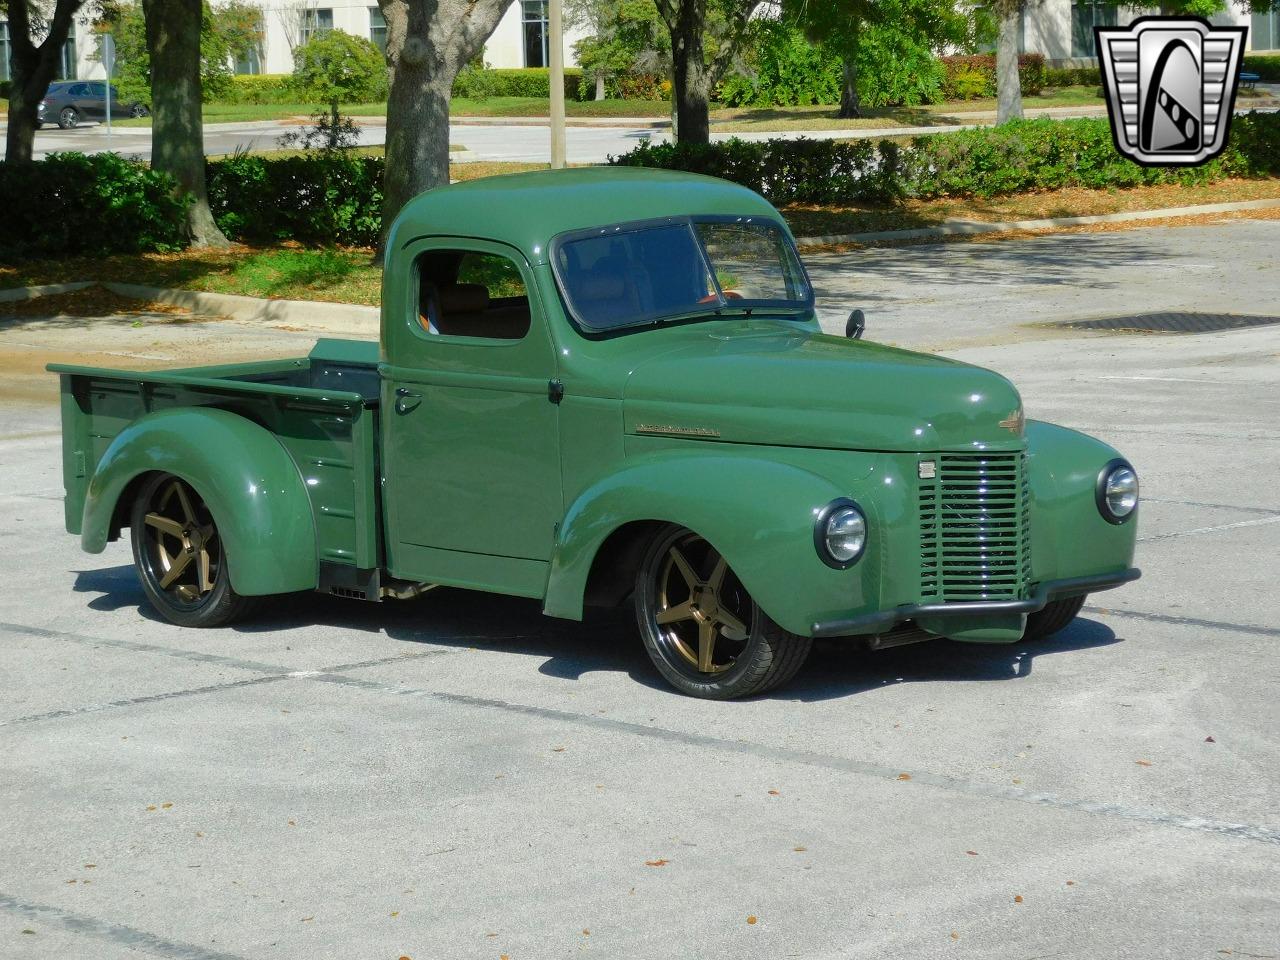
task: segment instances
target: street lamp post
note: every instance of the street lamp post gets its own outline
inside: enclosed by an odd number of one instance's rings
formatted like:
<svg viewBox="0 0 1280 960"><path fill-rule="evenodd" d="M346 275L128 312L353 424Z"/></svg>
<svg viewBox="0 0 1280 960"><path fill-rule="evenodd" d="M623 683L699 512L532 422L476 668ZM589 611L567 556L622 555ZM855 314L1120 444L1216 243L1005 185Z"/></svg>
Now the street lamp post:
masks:
<svg viewBox="0 0 1280 960"><path fill-rule="evenodd" d="M563 49L563 0L548 0L549 54L551 165L552 169L563 169L566 165L565 100Z"/></svg>

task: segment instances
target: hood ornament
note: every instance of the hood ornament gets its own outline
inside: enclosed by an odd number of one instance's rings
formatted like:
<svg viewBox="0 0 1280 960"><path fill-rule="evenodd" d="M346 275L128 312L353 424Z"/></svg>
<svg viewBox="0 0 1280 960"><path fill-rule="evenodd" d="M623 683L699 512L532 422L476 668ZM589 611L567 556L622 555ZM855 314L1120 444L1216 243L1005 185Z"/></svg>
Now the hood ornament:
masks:
<svg viewBox="0 0 1280 960"><path fill-rule="evenodd" d="M1021 436L1025 428L1025 416L1023 408L1019 407L1012 412L998 423L999 427L1009 430L1016 435Z"/></svg>

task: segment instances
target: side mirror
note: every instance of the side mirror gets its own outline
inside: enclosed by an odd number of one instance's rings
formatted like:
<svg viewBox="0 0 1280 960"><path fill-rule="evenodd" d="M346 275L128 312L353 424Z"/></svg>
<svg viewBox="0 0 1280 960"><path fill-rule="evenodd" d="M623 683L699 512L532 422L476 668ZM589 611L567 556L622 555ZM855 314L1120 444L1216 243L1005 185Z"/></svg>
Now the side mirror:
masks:
<svg viewBox="0 0 1280 960"><path fill-rule="evenodd" d="M850 314L846 324L845 333L846 337L852 339L862 339L866 326L865 317L864 312L860 309L854 309Z"/></svg>

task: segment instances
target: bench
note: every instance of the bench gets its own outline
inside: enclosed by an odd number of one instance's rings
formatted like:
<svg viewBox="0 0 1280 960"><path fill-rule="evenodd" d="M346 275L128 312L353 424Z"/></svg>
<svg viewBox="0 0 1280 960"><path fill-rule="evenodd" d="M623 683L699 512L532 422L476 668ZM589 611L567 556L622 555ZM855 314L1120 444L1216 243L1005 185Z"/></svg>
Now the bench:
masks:
<svg viewBox="0 0 1280 960"><path fill-rule="evenodd" d="M1261 78L1259 74L1248 72L1240 72L1239 79L1240 84L1244 89L1253 90Z"/></svg>

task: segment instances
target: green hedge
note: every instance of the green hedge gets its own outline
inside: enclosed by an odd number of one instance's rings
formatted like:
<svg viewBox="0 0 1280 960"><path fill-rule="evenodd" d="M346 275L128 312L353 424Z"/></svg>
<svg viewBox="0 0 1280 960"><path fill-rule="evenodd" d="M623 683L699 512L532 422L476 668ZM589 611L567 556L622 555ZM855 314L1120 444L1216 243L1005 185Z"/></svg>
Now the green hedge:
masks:
<svg viewBox="0 0 1280 960"><path fill-rule="evenodd" d="M1045 71L1045 87L1060 87L1080 85L1101 85L1101 72L1099 67L1094 66L1074 67L1063 68L1047 67Z"/></svg>
<svg viewBox="0 0 1280 960"><path fill-rule="evenodd" d="M100 253L123 253L172 250L183 246L185 201L173 197L173 180L141 163L112 154L87 155L66 153L52 155L38 163L20 164L0 163L0 208L5 214L5 228L0 231L0 260Z"/></svg>
<svg viewBox="0 0 1280 960"><path fill-rule="evenodd" d="M330 152L318 152L296 156L270 159L248 154L207 162L207 185L211 208L219 226L230 239L256 243L290 240L313 245L376 245L381 222L383 158Z"/></svg>
<svg viewBox="0 0 1280 960"><path fill-rule="evenodd" d="M942 94L944 100L973 99L996 96L996 59L994 54L961 55L941 57L944 72L942 84ZM1031 96L1039 94L1046 84L1046 70L1044 58L1041 54L1023 54L1018 57L1021 88L1022 95Z"/></svg>
<svg viewBox="0 0 1280 960"><path fill-rule="evenodd" d="M1264 83L1280 83L1280 55L1252 55L1246 54L1243 63L1243 71L1258 74Z"/></svg>
<svg viewBox="0 0 1280 960"><path fill-rule="evenodd" d="M292 74L261 74L259 75L235 75L229 78L227 89L218 101L233 104L250 104L267 105L298 103L299 95Z"/></svg>
<svg viewBox="0 0 1280 960"><path fill-rule="evenodd" d="M467 66L458 74L453 87L453 96L462 98L483 99L490 97L511 97L550 98L550 71L545 68L477 69ZM576 100L583 99L581 82L582 72L580 68L566 68L563 73L566 99Z"/></svg>
<svg viewBox="0 0 1280 960"><path fill-rule="evenodd" d="M644 145L610 162L620 165L678 169L725 178L752 188L777 203L835 204L857 202L889 202L903 197L984 196L1069 187L1106 188L1155 183L1206 183L1230 177L1258 178L1280 176L1280 115L1253 113L1235 118L1225 153L1200 168L1143 168L1122 157L1114 147L1107 120L1099 118L1022 120L1006 125L918 137L906 148L891 141L737 140L707 145L683 144Z"/></svg>

